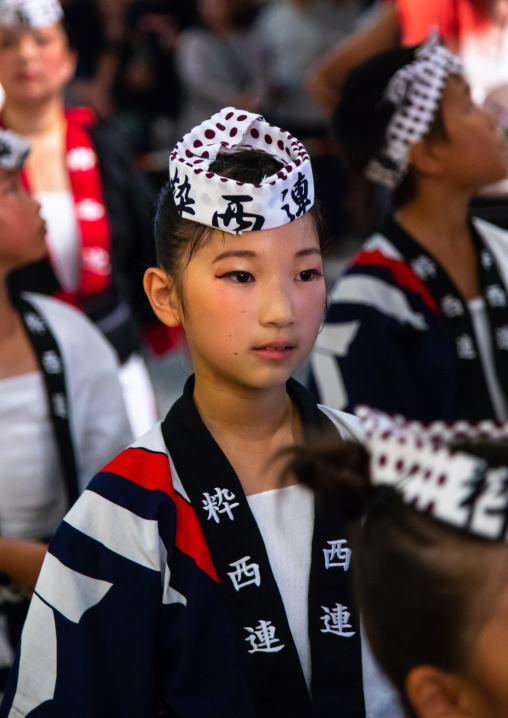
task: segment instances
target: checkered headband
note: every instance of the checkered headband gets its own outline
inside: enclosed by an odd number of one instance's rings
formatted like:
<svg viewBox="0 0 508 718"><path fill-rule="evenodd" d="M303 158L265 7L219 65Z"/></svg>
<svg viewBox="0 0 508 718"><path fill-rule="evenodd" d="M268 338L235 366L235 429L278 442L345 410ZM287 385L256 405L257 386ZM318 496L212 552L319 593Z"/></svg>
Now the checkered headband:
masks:
<svg viewBox="0 0 508 718"><path fill-rule="evenodd" d="M427 42L416 50L414 61L399 69L391 79L386 88L383 99L395 105L395 110L388 124L385 135L385 144L379 155L371 160L366 169L365 175L373 181L393 189L400 183L409 168L409 148L428 134L435 118L441 99L446 79L451 74L463 74L463 66L461 60L441 45L437 34L432 33Z"/></svg>
<svg viewBox="0 0 508 718"><path fill-rule="evenodd" d="M30 152L31 146L27 140L14 132L7 130L0 129L0 168L7 170L20 170L23 166Z"/></svg>
<svg viewBox="0 0 508 718"><path fill-rule="evenodd" d="M0 25L11 27L41 28L48 27L57 23L63 18L63 10L58 0L0 0Z"/></svg>
<svg viewBox="0 0 508 718"><path fill-rule="evenodd" d="M169 164L170 185L179 214L184 218L234 234L241 234L246 231L276 228L297 219L310 209L314 202L314 186L310 158L304 146L288 132L268 123L261 116L231 107L227 107L193 129L178 142L171 154ZM261 150L281 161L283 167L277 173L263 178L259 184L255 184L228 179L210 171L209 166L221 151L228 153L245 149Z"/></svg>
<svg viewBox="0 0 508 718"><path fill-rule="evenodd" d="M359 407L356 412L360 419L365 433L365 444L370 456L370 474L373 485L388 485L396 489L405 502L437 519L483 537L495 540L508 540L508 467L490 468L485 460L463 452L454 451L447 445L449 441L478 440L508 440L508 424L502 425L487 421L474 426L463 421L450 425L439 422L426 426L364 407Z"/></svg>

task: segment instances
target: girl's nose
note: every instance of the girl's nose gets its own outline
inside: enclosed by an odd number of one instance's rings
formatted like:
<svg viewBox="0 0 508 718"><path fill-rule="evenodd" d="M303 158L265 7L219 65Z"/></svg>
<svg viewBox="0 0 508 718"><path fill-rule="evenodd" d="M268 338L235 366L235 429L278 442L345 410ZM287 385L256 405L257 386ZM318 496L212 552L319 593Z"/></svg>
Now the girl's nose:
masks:
<svg viewBox="0 0 508 718"><path fill-rule="evenodd" d="M294 323L295 319L293 296L292 295L291 288L284 283L279 283L275 286L271 287L267 291L262 305L260 321L264 325L272 325L281 327L288 326Z"/></svg>

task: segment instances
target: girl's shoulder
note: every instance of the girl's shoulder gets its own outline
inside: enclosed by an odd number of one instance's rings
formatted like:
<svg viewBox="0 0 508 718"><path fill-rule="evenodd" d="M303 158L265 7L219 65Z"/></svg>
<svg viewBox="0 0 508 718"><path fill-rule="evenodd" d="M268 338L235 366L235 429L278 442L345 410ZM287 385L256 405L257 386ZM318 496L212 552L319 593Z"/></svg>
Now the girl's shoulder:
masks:
<svg viewBox="0 0 508 718"><path fill-rule="evenodd" d="M74 371L77 365L85 364L98 369L116 370L117 362L115 353L111 346L100 331L82 311L56 298L38 293L24 292L23 297L43 316L60 347L66 366Z"/></svg>
<svg viewBox="0 0 508 718"><path fill-rule="evenodd" d="M106 465L98 475L92 480L91 487L100 486L105 482L109 481L108 477L115 476L135 486L155 492L159 491L174 500L175 496L175 484L180 485L177 476L175 481L174 466L164 441L161 428L161 422L158 422L147 432L131 444Z"/></svg>
<svg viewBox="0 0 508 718"><path fill-rule="evenodd" d="M344 440L360 442L363 442L364 438L364 432L359 418L352 414L343 411L337 410L325 405L317 405L321 411L330 419L337 429L340 435Z"/></svg>

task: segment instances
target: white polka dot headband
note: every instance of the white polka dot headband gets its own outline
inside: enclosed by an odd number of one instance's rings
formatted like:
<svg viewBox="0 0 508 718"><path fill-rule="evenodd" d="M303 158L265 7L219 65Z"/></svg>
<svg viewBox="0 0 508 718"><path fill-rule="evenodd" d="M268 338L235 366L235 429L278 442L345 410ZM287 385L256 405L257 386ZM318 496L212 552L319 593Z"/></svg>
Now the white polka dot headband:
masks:
<svg viewBox="0 0 508 718"><path fill-rule="evenodd" d="M259 115L228 107L193 129L178 142L170 156L169 168L170 184L178 211L184 218L234 234L241 234L246 231L276 228L297 219L310 209L314 202L314 187L310 158L303 145L288 132L268 123ZM259 184L244 183L222 177L209 170L209 166L217 157L220 151L231 152L243 149L254 149L261 150L281 161L283 168L273 175L263 178Z"/></svg>
<svg viewBox="0 0 508 718"><path fill-rule="evenodd" d="M355 412L360 418L365 434L365 444L370 454L370 472L373 485L389 485L397 490L405 502L437 519L487 538L497 540L508 540L508 467L490 468L485 460L449 448L445 443L467 439L486 440L507 440L508 426L488 422L472 425L462 421L448 426L439 421L427 426L360 406Z"/></svg>
<svg viewBox="0 0 508 718"><path fill-rule="evenodd" d="M30 152L31 146L27 140L14 132L7 130L0 129L0 168L7 170L18 170L22 168Z"/></svg>
<svg viewBox="0 0 508 718"><path fill-rule="evenodd" d="M370 161L365 173L368 179L393 189L400 183L407 171L409 163L409 150L411 146L422 139L430 130L438 109L446 79L451 74L463 74L463 66L461 60L441 45L437 34L432 33L427 42L416 50L414 61L398 70L388 84L384 94L384 100L391 102L396 108L388 124L385 136L385 145L379 155Z"/></svg>
<svg viewBox="0 0 508 718"><path fill-rule="evenodd" d="M0 0L0 25L11 27L22 27L39 28L48 27L57 23L63 18L63 10L58 0Z"/></svg>

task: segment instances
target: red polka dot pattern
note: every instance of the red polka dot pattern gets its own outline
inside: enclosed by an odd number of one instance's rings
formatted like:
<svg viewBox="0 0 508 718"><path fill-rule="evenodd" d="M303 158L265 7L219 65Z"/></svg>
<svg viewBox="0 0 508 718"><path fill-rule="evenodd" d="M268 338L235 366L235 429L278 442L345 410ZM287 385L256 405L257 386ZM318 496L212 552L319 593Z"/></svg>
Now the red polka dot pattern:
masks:
<svg viewBox="0 0 508 718"><path fill-rule="evenodd" d="M313 185L310 161L303 145L288 132L266 122L261 116L232 108L226 108L192 130L179 141L170 156L170 174L175 187L174 191L182 216L186 216L187 207L192 208L192 220L211 226L216 226L217 217L231 217L232 198L236 195L241 198L241 202L253 202L243 208L248 217L258 217L264 228L281 226L301 215L302 207L296 203L294 188L297 181L306 189L310 202L303 207L306 212L313 203ZM264 150L281 161L281 170L257 184L245 183L218 176L209 169L210 162L214 160L222 146L234 151L238 146ZM226 231L237 233L236 227L223 226Z"/></svg>

